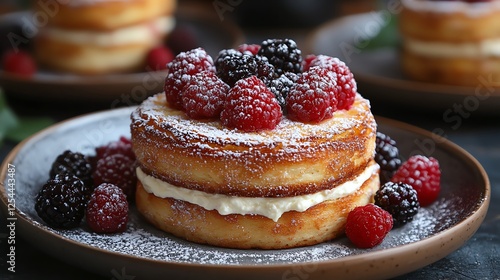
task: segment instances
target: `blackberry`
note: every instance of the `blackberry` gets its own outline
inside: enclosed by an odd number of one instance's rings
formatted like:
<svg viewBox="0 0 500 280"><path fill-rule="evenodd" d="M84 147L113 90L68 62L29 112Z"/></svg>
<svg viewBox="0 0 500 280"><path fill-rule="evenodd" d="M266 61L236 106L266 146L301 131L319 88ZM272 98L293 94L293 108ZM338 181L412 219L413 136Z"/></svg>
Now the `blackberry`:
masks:
<svg viewBox="0 0 500 280"><path fill-rule="evenodd" d="M399 156L399 152L396 141L392 139L388 136L380 132L377 132L376 137L376 145L375 150L376 154L375 156L375 160L379 165L381 169L380 172L380 181L382 185L389 181L392 177L398 168L401 166L402 162Z"/></svg>
<svg viewBox="0 0 500 280"><path fill-rule="evenodd" d="M77 227L84 216L87 201L82 190L84 186L83 182L75 176L70 174L56 174L53 178L49 179L36 196L35 205L35 209L40 218L50 226L56 228L67 229Z"/></svg>
<svg viewBox="0 0 500 280"><path fill-rule="evenodd" d="M267 60L267 58L259 56L255 56L247 53L244 54L234 49L227 49L220 52L214 64L215 64L217 76L231 87L239 80L255 75L262 80L266 84L274 78L274 68Z"/></svg>
<svg viewBox="0 0 500 280"><path fill-rule="evenodd" d="M375 193L375 204L379 206L391 214L394 222L394 226L401 226L413 220L413 218L417 213L420 207L416 191L410 185L399 182L400 183L387 182Z"/></svg>
<svg viewBox="0 0 500 280"><path fill-rule="evenodd" d="M67 173L72 174L82 180L85 185L89 187L93 187L92 172L92 165L90 160L84 155L80 153L66 150L56 158L52 165L50 172L50 176L53 177L58 174L62 174Z"/></svg>
<svg viewBox="0 0 500 280"><path fill-rule="evenodd" d="M269 39L262 42L258 54L267 58L274 67L277 74L279 76L286 72L301 73L302 71L302 59L301 52L294 40L288 39Z"/></svg>
<svg viewBox="0 0 500 280"><path fill-rule="evenodd" d="M288 72L275 79L271 80L268 86L271 91L275 96L282 109L283 113L286 109L286 105L285 100L290 90L295 84L299 76L300 75L290 72Z"/></svg>

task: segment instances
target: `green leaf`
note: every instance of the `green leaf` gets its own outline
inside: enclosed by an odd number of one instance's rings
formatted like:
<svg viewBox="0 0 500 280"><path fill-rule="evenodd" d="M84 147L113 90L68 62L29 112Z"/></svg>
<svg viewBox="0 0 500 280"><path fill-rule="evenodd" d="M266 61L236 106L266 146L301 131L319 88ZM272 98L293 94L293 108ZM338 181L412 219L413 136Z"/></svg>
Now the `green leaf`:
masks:
<svg viewBox="0 0 500 280"><path fill-rule="evenodd" d="M18 125L7 131L6 138L15 142L19 142L30 136L35 133L53 124L54 122L52 119L48 118L21 117L19 120Z"/></svg>
<svg viewBox="0 0 500 280"><path fill-rule="evenodd" d="M12 110L10 108L6 107L0 107L0 144L1 144L9 131L17 126L19 122L16 116ZM1 97L1 92L0 95Z"/></svg>
<svg viewBox="0 0 500 280"><path fill-rule="evenodd" d="M386 47L396 47L401 43L400 35L398 29L398 20L397 16L393 16L385 25L381 27L380 31L374 36L370 38L359 43L357 47L362 50L367 51L373 50Z"/></svg>

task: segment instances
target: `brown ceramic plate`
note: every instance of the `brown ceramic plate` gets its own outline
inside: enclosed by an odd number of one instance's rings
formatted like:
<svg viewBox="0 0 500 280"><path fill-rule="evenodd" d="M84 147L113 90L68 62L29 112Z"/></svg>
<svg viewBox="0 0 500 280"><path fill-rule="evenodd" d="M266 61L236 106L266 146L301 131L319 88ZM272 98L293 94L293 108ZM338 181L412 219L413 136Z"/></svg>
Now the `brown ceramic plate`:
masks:
<svg viewBox="0 0 500 280"><path fill-rule="evenodd" d="M337 57L346 62L354 74L360 91L367 97L375 102L385 102L398 103L418 108L439 110L444 113L448 110L454 110L455 103L469 113L476 112L488 114L498 114L500 110L500 89L495 89L487 85L483 80L478 80L477 87L464 87L420 82L411 80L404 76L401 69L399 59L399 50L395 47L388 47L371 49L359 42L374 35L389 18L397 16L386 11L381 13L372 12L343 17L326 23L311 33L307 40L307 53L322 54ZM500 81L490 81L498 86Z"/></svg>
<svg viewBox="0 0 500 280"><path fill-rule="evenodd" d="M35 99L39 97L58 100L106 101L111 102L115 101L119 104L136 104L148 95L162 91L166 71L147 71L138 73L102 75L98 76L85 76L52 72L42 69L29 80L11 75L0 69L0 85L8 94ZM185 11L176 16L176 27L189 31L199 44L212 56L216 56L221 49L234 47L243 42L243 36L241 30L234 24L229 21L222 21L196 15ZM0 35L3 39L2 49L12 48L9 38L24 38L29 39L33 38L26 24L32 20L31 14L27 12L19 12L0 16ZM20 48L26 45L20 44Z"/></svg>
<svg viewBox="0 0 500 280"><path fill-rule="evenodd" d="M141 278L156 279L167 274L173 279L307 279L384 279L407 273L439 260L463 245L476 231L485 217L490 197L490 185L484 170L472 156L456 145L426 131L393 120L378 118L380 130L396 139L404 157L414 154L427 153L440 161L442 169L442 191L437 201L430 206L420 210L413 222L391 231L382 244L372 249L365 250L357 249L345 237L314 246L283 250L236 250L200 245L184 241L157 230L144 221L132 207L127 232L111 235L100 235L89 232L84 225L80 229L68 230L55 230L46 226L36 214L33 200L40 187L48 178L51 161L66 148L88 154L93 153L95 147L129 134L129 118L132 108L123 108L78 117L53 126L38 133L15 147L3 162L0 173L1 206L7 218L15 218L17 233L48 254L79 267L108 276L110 271L126 269L126 273ZM7 206L14 193L15 207Z"/></svg>

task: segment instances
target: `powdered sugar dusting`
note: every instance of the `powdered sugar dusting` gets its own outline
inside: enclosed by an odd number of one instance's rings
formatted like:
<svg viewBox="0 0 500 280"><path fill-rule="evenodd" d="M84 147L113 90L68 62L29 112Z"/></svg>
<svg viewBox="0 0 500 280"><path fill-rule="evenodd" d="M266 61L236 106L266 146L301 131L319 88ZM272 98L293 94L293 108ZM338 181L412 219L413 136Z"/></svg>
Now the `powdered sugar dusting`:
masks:
<svg viewBox="0 0 500 280"><path fill-rule="evenodd" d="M313 144L306 140L312 135L321 135L324 139L332 138L357 126L364 125L365 117L356 118L352 116L370 114L368 101L357 95L356 101L366 106L355 106L349 111L343 110L337 111L332 118L320 124L309 124L298 122L283 118L274 130L266 130L253 133L243 132L222 127L220 121L201 121L188 119L184 113L167 107L164 94L157 94L143 102L140 108L131 114L134 125L145 127L146 131L163 138L168 137L150 123L155 123L169 128L176 138L182 140L182 148L189 149L194 152L201 149L208 148L206 143L214 143L218 145L242 145L247 147L262 146L272 148L279 145L284 153L304 153ZM224 150L225 155L239 152L231 150ZM375 129L375 123L371 123L372 129Z"/></svg>

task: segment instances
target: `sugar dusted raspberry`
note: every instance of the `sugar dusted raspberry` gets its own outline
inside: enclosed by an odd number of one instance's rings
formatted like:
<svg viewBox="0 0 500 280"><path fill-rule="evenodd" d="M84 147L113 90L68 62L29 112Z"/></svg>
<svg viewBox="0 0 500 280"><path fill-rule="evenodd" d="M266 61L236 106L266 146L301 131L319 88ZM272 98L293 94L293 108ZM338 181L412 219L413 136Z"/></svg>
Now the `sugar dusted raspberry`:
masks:
<svg viewBox="0 0 500 280"><path fill-rule="evenodd" d="M309 66L310 67L318 66L319 67L328 69L336 73L337 79L336 81L338 89L336 93L336 97L338 101L337 108L339 110L345 109L349 109L354 102L355 97L357 92L357 85L355 81L352 73L345 63L337 58L332 57L324 55L319 55L310 61Z"/></svg>
<svg viewBox="0 0 500 280"><path fill-rule="evenodd" d="M147 55L147 64L153 71L163 70L167 68L167 64L173 60L174 59L174 55L171 49L167 47L163 46L159 46L150 50Z"/></svg>
<svg viewBox="0 0 500 280"><path fill-rule="evenodd" d="M427 206L436 200L439 194L441 188L440 183L441 173L438 160L432 157L428 157L420 155L416 155L411 157L400 166L391 179L392 182L402 182L411 185L417 193L420 206L424 207Z"/></svg>
<svg viewBox="0 0 500 280"><path fill-rule="evenodd" d="M317 56L313 54L308 54L303 60L303 70L304 72L308 71L311 66L311 63Z"/></svg>
<svg viewBox="0 0 500 280"><path fill-rule="evenodd" d="M3 59L3 69L7 72L18 75L24 77L30 77L34 75L37 70L37 66L35 61L32 56L28 53L24 51L9 51L4 54Z"/></svg>
<svg viewBox="0 0 500 280"><path fill-rule="evenodd" d="M165 84L164 88L168 104L174 108L182 110L183 109L182 102L182 97L185 87L189 82L192 76L200 72L207 71L215 72L215 68L211 56L207 54L205 50L201 48L197 48L189 51L178 54L167 66L168 73L165 79Z"/></svg>
<svg viewBox="0 0 500 280"><path fill-rule="evenodd" d="M117 154L121 154L135 161L136 157L132 149L132 143L130 139L122 135L117 141L112 141L105 145L97 147L95 150L96 151L96 155L94 160L97 162L98 160L110 155Z"/></svg>
<svg viewBox="0 0 500 280"><path fill-rule="evenodd" d="M104 183L97 187L92 194L86 209L86 221L91 230L98 233L111 233L122 232L126 229L128 221L128 213L129 207L127 198L120 188L112 184Z"/></svg>
<svg viewBox="0 0 500 280"><path fill-rule="evenodd" d="M225 98L230 87L225 83L213 72L205 71L194 75L188 85L187 85L183 95L183 106L186 113L189 117L194 119L218 117L223 108Z"/></svg>
<svg viewBox="0 0 500 280"><path fill-rule="evenodd" d="M225 101L224 108L221 114L221 121L224 126L231 128L235 128L244 131L256 131L275 128L277 124L281 121L282 114L280 106L274 95L264 83L256 76L252 76L238 81L229 91Z"/></svg>
<svg viewBox="0 0 500 280"><path fill-rule="evenodd" d="M128 157L122 154L112 154L97 161L96 169L93 175L94 183L97 186L104 183L110 183L115 185L122 189L129 199L132 199L137 181L135 170L135 162Z"/></svg>
<svg viewBox="0 0 500 280"><path fill-rule="evenodd" d="M355 208L349 213L347 218L345 232L347 236L353 244L360 248L371 248L381 243L393 227L393 219L390 213L373 204L368 204L364 206L359 206Z"/></svg>
<svg viewBox="0 0 500 280"><path fill-rule="evenodd" d="M260 49L260 45L256 44L243 44L239 46L238 45L237 50L240 52L244 54L246 54L257 55L257 54Z"/></svg>
<svg viewBox="0 0 500 280"><path fill-rule="evenodd" d="M288 116L290 119L299 121L316 123L331 117L337 108L336 90L337 90L335 73L327 69L316 67L311 67L308 71L303 73L298 79L288 94L286 101Z"/></svg>

